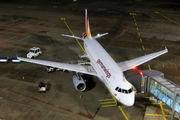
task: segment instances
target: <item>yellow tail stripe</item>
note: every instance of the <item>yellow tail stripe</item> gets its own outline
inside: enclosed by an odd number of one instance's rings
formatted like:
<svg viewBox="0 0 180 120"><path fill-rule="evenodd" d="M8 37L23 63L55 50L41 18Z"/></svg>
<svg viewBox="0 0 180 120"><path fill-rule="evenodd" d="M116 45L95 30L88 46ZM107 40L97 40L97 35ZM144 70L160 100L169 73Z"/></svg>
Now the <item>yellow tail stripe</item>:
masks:
<svg viewBox="0 0 180 120"><path fill-rule="evenodd" d="M87 33L89 29L89 22L87 25Z"/></svg>
<svg viewBox="0 0 180 120"><path fill-rule="evenodd" d="M91 34L89 30L87 36L88 38L90 34Z"/></svg>
<svg viewBox="0 0 180 120"><path fill-rule="evenodd" d="M87 34L87 37L89 37L91 33L89 27L89 22L87 25L87 32L89 32L85 34Z"/></svg>

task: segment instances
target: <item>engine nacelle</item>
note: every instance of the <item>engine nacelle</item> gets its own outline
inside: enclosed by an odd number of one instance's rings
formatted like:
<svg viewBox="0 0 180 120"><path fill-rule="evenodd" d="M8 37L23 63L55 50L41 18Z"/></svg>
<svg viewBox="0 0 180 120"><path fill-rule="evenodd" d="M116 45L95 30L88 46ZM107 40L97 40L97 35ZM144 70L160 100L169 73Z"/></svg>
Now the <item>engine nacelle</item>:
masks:
<svg viewBox="0 0 180 120"><path fill-rule="evenodd" d="M81 91L81 92L85 90L86 88L86 84L84 79L77 73L76 72L73 76L73 81L75 88L77 91Z"/></svg>

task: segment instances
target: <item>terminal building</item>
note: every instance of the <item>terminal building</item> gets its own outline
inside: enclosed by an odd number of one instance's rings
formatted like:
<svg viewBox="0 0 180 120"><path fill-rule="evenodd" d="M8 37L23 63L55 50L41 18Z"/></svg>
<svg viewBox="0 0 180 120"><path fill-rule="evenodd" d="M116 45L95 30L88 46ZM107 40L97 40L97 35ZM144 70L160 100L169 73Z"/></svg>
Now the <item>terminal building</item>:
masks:
<svg viewBox="0 0 180 120"><path fill-rule="evenodd" d="M135 92L138 93L144 93L149 92L150 94L150 100L154 100L157 103L164 103L172 109L172 111L171 120L173 120L174 116L174 114L175 112L178 117L180 120L180 86L165 78L164 77L164 73L160 72L156 70L147 70L141 71L133 69L131 70L125 71L124 74L126 78L134 87Z"/></svg>

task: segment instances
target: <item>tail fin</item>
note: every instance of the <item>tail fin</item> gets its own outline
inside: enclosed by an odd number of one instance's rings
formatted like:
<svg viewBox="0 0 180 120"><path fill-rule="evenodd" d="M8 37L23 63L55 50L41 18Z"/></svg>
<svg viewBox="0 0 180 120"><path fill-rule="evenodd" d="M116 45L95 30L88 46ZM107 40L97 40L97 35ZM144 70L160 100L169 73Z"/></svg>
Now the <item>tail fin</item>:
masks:
<svg viewBox="0 0 180 120"><path fill-rule="evenodd" d="M85 9L85 26L86 34L84 34L84 39L87 38L92 38L91 35L89 23L88 14L87 13L87 9Z"/></svg>

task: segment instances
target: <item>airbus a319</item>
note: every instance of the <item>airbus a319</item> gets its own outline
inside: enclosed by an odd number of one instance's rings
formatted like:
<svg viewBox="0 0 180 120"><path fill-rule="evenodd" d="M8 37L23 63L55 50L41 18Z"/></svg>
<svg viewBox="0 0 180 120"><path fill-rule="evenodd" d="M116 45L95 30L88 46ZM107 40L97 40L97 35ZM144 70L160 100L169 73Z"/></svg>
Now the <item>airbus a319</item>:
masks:
<svg viewBox="0 0 180 120"><path fill-rule="evenodd" d="M86 82L82 80L81 76L78 75L78 73L81 73L90 75L97 76L101 82L105 84L111 93L117 100L117 101L126 106L131 106L134 104L135 100L135 94L131 84L128 82L124 76L123 72L127 70L131 69L142 64L159 56L163 54L168 52L167 48L158 52L153 53L143 56L130 60L116 63L112 58L106 51L96 40L96 38L98 38L108 34L109 33L99 34L96 36L92 37L91 35L89 21L87 11L87 9L85 9L85 32L82 37L79 37L70 35L66 35L62 34L62 36L64 36L79 39L84 41L84 48L86 52L87 53L83 56L86 57L90 59L90 66L71 64L56 62L41 60L30 59L19 57L18 58L19 60L32 63L48 66L50 66L75 72L75 74L73 77L74 84L77 90L82 91L86 90L84 89L79 89L79 85L80 86Z"/></svg>

